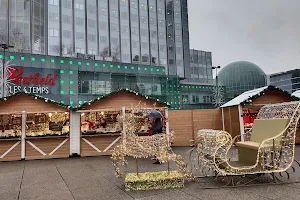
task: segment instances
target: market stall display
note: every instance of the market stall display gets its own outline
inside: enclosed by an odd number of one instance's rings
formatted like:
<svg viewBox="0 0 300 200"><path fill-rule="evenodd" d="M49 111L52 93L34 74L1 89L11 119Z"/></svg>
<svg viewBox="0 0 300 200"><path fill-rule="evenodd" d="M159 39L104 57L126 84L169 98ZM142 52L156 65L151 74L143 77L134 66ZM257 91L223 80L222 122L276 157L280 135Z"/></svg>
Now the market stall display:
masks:
<svg viewBox="0 0 300 200"><path fill-rule="evenodd" d="M152 108L156 105L158 107L163 107L164 104L158 100L151 99L151 98L129 90L121 90L116 92L100 97L88 102L86 102L79 107L77 111L81 116L80 128L81 130L81 143L80 141L81 148L80 155L83 156L106 155L111 155L112 151L120 141L124 123L123 118L124 114L129 112L128 110L134 105L142 104L146 108ZM136 132L140 135L149 135L148 121L145 113L140 113L139 120L143 122L141 126L136 129ZM101 126L101 122L103 119L106 123L106 127Z"/></svg>
<svg viewBox="0 0 300 200"><path fill-rule="evenodd" d="M49 158L53 158L68 157L70 152L69 137L69 129L68 125L69 115L69 108L71 107L62 104L37 95L22 92L0 99L0 160L42 159Z"/></svg>
<svg viewBox="0 0 300 200"><path fill-rule="evenodd" d="M54 158L69 157L69 136L70 132L69 121L69 112L50 112L48 113L28 113L26 116L26 159Z"/></svg>
<svg viewBox="0 0 300 200"><path fill-rule="evenodd" d="M2 114L4 115L0 115L0 159L1 161L12 160L20 160L21 158L21 143L22 121L22 115L20 114Z"/></svg>
<svg viewBox="0 0 300 200"><path fill-rule="evenodd" d="M121 117L121 110L106 110L90 112L81 112L81 121L80 126L81 132L81 156L104 155L111 155L110 150L111 152L113 146L119 141L123 123Z"/></svg>

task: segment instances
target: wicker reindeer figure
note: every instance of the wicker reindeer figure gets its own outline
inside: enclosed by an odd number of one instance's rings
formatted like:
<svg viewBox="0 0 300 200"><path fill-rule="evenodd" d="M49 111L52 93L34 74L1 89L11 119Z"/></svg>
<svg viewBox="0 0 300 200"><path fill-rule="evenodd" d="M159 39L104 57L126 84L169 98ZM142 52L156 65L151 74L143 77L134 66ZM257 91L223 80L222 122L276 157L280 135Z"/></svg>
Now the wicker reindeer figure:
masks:
<svg viewBox="0 0 300 200"><path fill-rule="evenodd" d="M143 107L139 104L133 108L123 116L124 124L122 135L122 142L114 150L112 154L112 159L115 169L117 177L122 178L123 174L121 173L120 166L128 165L125 156L130 156L135 158L136 160L137 174L138 172L138 159L143 158L147 158L152 156L156 156L159 161L163 163L168 163L168 170L170 170L169 162L174 160L180 171L187 179L191 179L192 175L186 171L186 165L182 156L175 154L170 147L169 137L172 133L168 135L166 133L151 135L153 136L137 136L136 132L140 127L140 118L141 118L139 114L143 112Z"/></svg>

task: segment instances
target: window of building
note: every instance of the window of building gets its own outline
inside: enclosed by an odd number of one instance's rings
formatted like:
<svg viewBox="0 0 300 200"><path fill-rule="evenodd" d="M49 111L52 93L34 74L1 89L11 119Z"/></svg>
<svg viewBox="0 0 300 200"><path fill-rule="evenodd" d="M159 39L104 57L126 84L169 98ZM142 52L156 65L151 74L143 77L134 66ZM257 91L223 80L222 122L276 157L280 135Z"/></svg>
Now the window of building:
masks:
<svg viewBox="0 0 300 200"><path fill-rule="evenodd" d="M159 39L164 39L165 40L166 39L165 34L166 33L160 32L159 33Z"/></svg>
<svg viewBox="0 0 300 200"><path fill-rule="evenodd" d="M141 36L147 37L148 33L148 30L144 29L141 29L140 32Z"/></svg>
<svg viewBox="0 0 300 200"><path fill-rule="evenodd" d="M128 0L120 0L120 5L124 6L128 6Z"/></svg>
<svg viewBox="0 0 300 200"><path fill-rule="evenodd" d="M164 58L160 58L160 65L166 65L167 63L166 64L166 59Z"/></svg>
<svg viewBox="0 0 300 200"><path fill-rule="evenodd" d="M113 32L118 32L119 31L118 26L119 25L115 24L111 23L110 26L110 30Z"/></svg>
<svg viewBox="0 0 300 200"><path fill-rule="evenodd" d="M76 32L76 39L79 40L84 40L84 33L80 32Z"/></svg>
<svg viewBox="0 0 300 200"><path fill-rule="evenodd" d="M92 14L96 14L97 12L96 11L96 7L93 5L87 5L87 9L88 13ZM87 2L88 2L88 1L87 0Z"/></svg>
<svg viewBox="0 0 300 200"><path fill-rule="evenodd" d="M89 49L88 52L89 55L96 55L97 53L97 51L92 49Z"/></svg>
<svg viewBox="0 0 300 200"><path fill-rule="evenodd" d="M150 32L151 34L151 38L157 38L157 31L155 31L151 30Z"/></svg>
<svg viewBox="0 0 300 200"><path fill-rule="evenodd" d="M139 35L139 29L136 27L132 27L131 29L131 33L135 35Z"/></svg>
<svg viewBox="0 0 300 200"><path fill-rule="evenodd" d="M99 15L102 15L107 16L108 14L108 13L107 9L103 8L102 8L100 9L99 10Z"/></svg>
<svg viewBox="0 0 300 200"><path fill-rule="evenodd" d="M149 62L149 56L147 55L143 55L142 58L142 62Z"/></svg>
<svg viewBox="0 0 300 200"><path fill-rule="evenodd" d="M156 7L152 5L149 5L149 10L150 12L154 12L155 14L156 10Z"/></svg>
<svg viewBox="0 0 300 200"><path fill-rule="evenodd" d="M99 25L100 26L100 30L107 30L108 29L108 25L107 22L100 22Z"/></svg>
<svg viewBox="0 0 300 200"><path fill-rule="evenodd" d="M130 54L122 54L122 61L124 61L129 60L130 62Z"/></svg>
<svg viewBox="0 0 300 200"><path fill-rule="evenodd" d="M121 43L123 47L125 47L129 46L129 40L125 39L122 39Z"/></svg>
<svg viewBox="0 0 300 200"><path fill-rule="evenodd" d="M62 15L63 21L63 23L68 24L72 24L72 16L66 15Z"/></svg>
<svg viewBox="0 0 300 200"><path fill-rule="evenodd" d="M121 31L122 33L129 32L129 27L127 26L122 25L121 27Z"/></svg>
<svg viewBox="0 0 300 200"><path fill-rule="evenodd" d="M146 24L147 22L147 18L143 16L141 16L140 21L140 23L142 23Z"/></svg>
<svg viewBox="0 0 300 200"><path fill-rule="evenodd" d="M164 10L162 8L158 8L157 12L159 13L157 14L164 14Z"/></svg>
<svg viewBox="0 0 300 200"><path fill-rule="evenodd" d="M59 14L57 13L49 12L49 20L52 21L59 21Z"/></svg>
<svg viewBox="0 0 300 200"><path fill-rule="evenodd" d="M151 51L157 51L158 49L158 45L155 43L151 43L150 47L151 45Z"/></svg>
<svg viewBox="0 0 300 200"><path fill-rule="evenodd" d="M166 50L166 45L160 45L160 50L161 52L165 52Z"/></svg>
<svg viewBox="0 0 300 200"><path fill-rule="evenodd" d="M199 96L197 95L192 95L192 99L193 103L199 103Z"/></svg>
<svg viewBox="0 0 300 200"><path fill-rule="evenodd" d="M96 35L92 34L88 34L88 40L92 42L96 42Z"/></svg>
<svg viewBox="0 0 300 200"><path fill-rule="evenodd" d="M100 43L107 43L108 39L107 40L107 36L100 36Z"/></svg>
<svg viewBox="0 0 300 200"><path fill-rule="evenodd" d="M84 18L76 17L76 25L80 26L84 26Z"/></svg>
<svg viewBox="0 0 300 200"><path fill-rule="evenodd" d="M70 38L68 39L72 38L72 34L71 31L67 30L63 30L63 37L66 38Z"/></svg>
<svg viewBox="0 0 300 200"><path fill-rule="evenodd" d="M79 53L85 54L85 52L83 48L76 47L76 52Z"/></svg>
<svg viewBox="0 0 300 200"><path fill-rule="evenodd" d="M59 35L59 30L57 29L50 28L49 31L49 36L54 37L58 37Z"/></svg>
<svg viewBox="0 0 300 200"><path fill-rule="evenodd" d="M88 27L92 28L96 28L96 21L92 19L88 19Z"/></svg>
<svg viewBox="0 0 300 200"><path fill-rule="evenodd" d="M175 64L174 63L174 59L169 59L168 63L171 65Z"/></svg>
<svg viewBox="0 0 300 200"><path fill-rule="evenodd" d="M80 3L75 3L75 9L80 10L84 10L84 4Z"/></svg>
<svg viewBox="0 0 300 200"><path fill-rule="evenodd" d="M150 25L151 25L155 26L156 24L156 20L152 18L150 18Z"/></svg>
<svg viewBox="0 0 300 200"><path fill-rule="evenodd" d="M182 95L182 100L183 104L189 104L189 96L187 95Z"/></svg>
<svg viewBox="0 0 300 200"><path fill-rule="evenodd" d="M113 10L110 10L110 16L113 17L118 18L118 14L117 11Z"/></svg>
<svg viewBox="0 0 300 200"><path fill-rule="evenodd" d="M59 4L59 0L49 0L49 5L53 5L58 6Z"/></svg>
<svg viewBox="0 0 300 200"><path fill-rule="evenodd" d="M129 12L122 12L120 13L121 19L127 20L129 18L128 13Z"/></svg>
<svg viewBox="0 0 300 200"><path fill-rule="evenodd" d="M161 20L160 21L159 19L158 24L160 27L165 27L165 21Z"/></svg>
<svg viewBox="0 0 300 200"><path fill-rule="evenodd" d="M149 49L149 46L147 42L142 42L141 45L142 49Z"/></svg>
<svg viewBox="0 0 300 200"><path fill-rule="evenodd" d="M138 4L137 0L131 0L131 8L138 8Z"/></svg>
<svg viewBox="0 0 300 200"><path fill-rule="evenodd" d="M62 3L63 8L71 9L72 7L72 0L63 0Z"/></svg>
<svg viewBox="0 0 300 200"><path fill-rule="evenodd" d="M140 9L143 10L147 11L147 5L146 4L140 3Z"/></svg>
<svg viewBox="0 0 300 200"><path fill-rule="evenodd" d="M137 14L131 14L131 21L136 22L138 22L139 19Z"/></svg>
<svg viewBox="0 0 300 200"><path fill-rule="evenodd" d="M134 40L132 40L132 48L138 48L139 44L139 42Z"/></svg>
<svg viewBox="0 0 300 200"><path fill-rule="evenodd" d="M114 45L118 45L119 41L118 38L112 37L111 38L111 43Z"/></svg>

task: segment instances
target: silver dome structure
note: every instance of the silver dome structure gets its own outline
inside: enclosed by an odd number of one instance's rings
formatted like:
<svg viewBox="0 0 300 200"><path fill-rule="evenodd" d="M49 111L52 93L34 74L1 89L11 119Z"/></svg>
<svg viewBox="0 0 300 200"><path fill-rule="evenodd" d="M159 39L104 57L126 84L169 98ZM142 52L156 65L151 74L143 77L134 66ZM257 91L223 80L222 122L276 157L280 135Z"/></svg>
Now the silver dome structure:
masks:
<svg viewBox="0 0 300 200"><path fill-rule="evenodd" d="M265 73L260 67L253 63L245 61L238 61L229 64L223 68L222 69L218 74L218 84L226 87L226 94L227 100L229 100L243 93L243 92L251 90L262 87L266 85L266 75Z"/></svg>

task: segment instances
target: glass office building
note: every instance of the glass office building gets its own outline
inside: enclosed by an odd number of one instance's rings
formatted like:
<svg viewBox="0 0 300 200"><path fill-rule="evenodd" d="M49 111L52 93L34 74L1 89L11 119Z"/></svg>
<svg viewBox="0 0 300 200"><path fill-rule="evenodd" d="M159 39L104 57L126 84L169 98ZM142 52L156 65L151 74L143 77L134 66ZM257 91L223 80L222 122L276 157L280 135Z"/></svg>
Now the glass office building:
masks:
<svg viewBox="0 0 300 200"><path fill-rule="evenodd" d="M188 21L187 0L0 0L0 43L5 43L15 46L15 50L19 52L48 55L68 57L74 57L75 53L94 55L100 60L106 60L118 62L158 66L164 66L166 70L166 75L177 75L183 79L185 72L185 66L189 67L189 42Z"/></svg>
<svg viewBox="0 0 300 200"><path fill-rule="evenodd" d="M300 90L300 70L298 69L294 69L296 70L292 70L284 72L273 74L269 75L269 84L275 86L276 86L290 93L291 94L296 91L299 90Z"/></svg>
<svg viewBox="0 0 300 200"><path fill-rule="evenodd" d="M185 75L186 79L181 82L184 83L189 82L192 83L198 83L196 84L202 83L210 85L214 83L212 69L212 53L199 50L191 49L190 52L190 65L186 67L186 71Z"/></svg>
<svg viewBox="0 0 300 200"><path fill-rule="evenodd" d="M75 106L109 93L127 88L169 103L172 110L187 109L213 108L212 100L213 90L213 86L204 85L180 84L180 78L177 76L165 75L165 67L161 66L156 66L129 64L115 62L99 61L73 58L22 53L12 53L8 52L5 56L0 52L0 58L9 61L10 69L9 67L10 74L5 82L9 83L7 94L11 94L24 91L42 96L69 105Z"/></svg>

